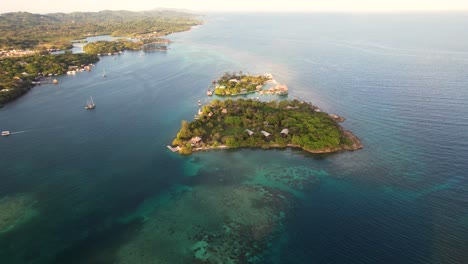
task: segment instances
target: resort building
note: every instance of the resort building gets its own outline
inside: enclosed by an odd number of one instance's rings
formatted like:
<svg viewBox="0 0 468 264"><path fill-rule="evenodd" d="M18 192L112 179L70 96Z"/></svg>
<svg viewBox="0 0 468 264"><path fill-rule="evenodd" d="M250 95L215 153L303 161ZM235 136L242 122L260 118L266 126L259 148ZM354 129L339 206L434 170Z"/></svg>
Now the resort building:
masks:
<svg viewBox="0 0 468 264"><path fill-rule="evenodd" d="M202 139L201 137L197 136L195 138L194 136L191 140L190 138L190 143L193 147L194 146L198 144L201 143Z"/></svg>

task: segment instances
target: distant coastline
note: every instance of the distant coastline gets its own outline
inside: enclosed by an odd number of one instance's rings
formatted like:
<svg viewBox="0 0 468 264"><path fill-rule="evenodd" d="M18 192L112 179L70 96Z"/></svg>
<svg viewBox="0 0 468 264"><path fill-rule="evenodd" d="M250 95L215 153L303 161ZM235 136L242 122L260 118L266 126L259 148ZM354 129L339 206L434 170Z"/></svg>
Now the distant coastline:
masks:
<svg viewBox="0 0 468 264"><path fill-rule="evenodd" d="M57 81L49 78L71 72L76 68L80 68L100 60L96 55L113 55L121 53L125 50L166 51L170 41L159 37L178 32L188 31L193 26L202 24L193 14L171 11L126 12L110 11L83 13L81 19L67 14L51 14L43 15L21 12L1 14L7 29L10 22L12 31L5 31L0 38L0 62L6 65L0 75L0 109L5 104L14 100L27 93L30 89L39 84L52 83L57 84ZM70 50L62 54L49 54L62 50L69 50L72 46L72 42L83 42L80 38L107 34L130 36L140 39L138 43L124 40L108 41L87 44L85 48L86 56L92 56L83 60L81 54L70 54ZM13 22L19 20L32 22L32 27L17 27ZM140 25L139 29L145 28L144 33L128 31L129 24ZM49 29L46 35L42 27ZM73 24L68 23L69 18L73 20ZM102 31L97 31L99 27Z"/></svg>

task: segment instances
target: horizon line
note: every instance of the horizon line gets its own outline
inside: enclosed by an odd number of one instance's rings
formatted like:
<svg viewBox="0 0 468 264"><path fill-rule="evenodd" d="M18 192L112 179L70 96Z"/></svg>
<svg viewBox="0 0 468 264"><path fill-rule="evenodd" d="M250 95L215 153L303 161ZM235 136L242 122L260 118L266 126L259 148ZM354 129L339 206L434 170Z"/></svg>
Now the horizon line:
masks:
<svg viewBox="0 0 468 264"><path fill-rule="evenodd" d="M160 11L172 11L200 15L204 13L210 14L217 13L229 13L233 14L238 13L265 13L288 14L296 13L307 14L333 14L331 13L340 14L383 14L381 13L395 14L427 13L463 13L468 12L468 8L460 10L458 9L429 10L356 10L282 10L284 11L278 10L192 10L180 8L159 8L161 9L156 8L152 9L136 10L114 9L105 9L97 11L64 11L46 12L18 11L14 11L0 12L0 15L12 13L21 13L19 12L34 14L38 14L42 15L62 13L66 14L77 13L95 13L107 11L112 11L119 12L117 11L137 12Z"/></svg>

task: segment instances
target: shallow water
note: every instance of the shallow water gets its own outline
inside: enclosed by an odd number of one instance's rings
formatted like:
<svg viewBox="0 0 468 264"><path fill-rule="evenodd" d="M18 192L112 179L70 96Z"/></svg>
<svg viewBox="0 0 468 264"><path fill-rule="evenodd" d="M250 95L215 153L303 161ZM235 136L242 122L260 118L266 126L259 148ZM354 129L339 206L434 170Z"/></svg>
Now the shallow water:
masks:
<svg viewBox="0 0 468 264"><path fill-rule="evenodd" d="M468 130L468 54L466 28L468 20L464 14L351 15L289 14L213 14L206 17L208 24L171 36L175 42L167 52L127 52L115 57L103 57L91 71L58 78L59 85L37 86L24 96L0 109L0 130L26 131L1 139L0 208L8 208L5 197L28 197L34 215L0 235L0 263L190 263L194 261L274 263L464 263L468 258L468 188L467 184ZM171 142L183 119L191 120L198 109L198 100L206 101L206 87L223 72L235 70L254 73L271 72L279 82L285 82L291 90L289 97L309 101L326 111L347 117L343 125L362 139L365 148L359 151L317 156L295 150L245 150L201 152L185 158L171 152L165 146ZM93 95L97 105L94 111L84 111L86 99ZM21 216L22 206L1 215ZM104 68L108 77L100 76Z"/></svg>

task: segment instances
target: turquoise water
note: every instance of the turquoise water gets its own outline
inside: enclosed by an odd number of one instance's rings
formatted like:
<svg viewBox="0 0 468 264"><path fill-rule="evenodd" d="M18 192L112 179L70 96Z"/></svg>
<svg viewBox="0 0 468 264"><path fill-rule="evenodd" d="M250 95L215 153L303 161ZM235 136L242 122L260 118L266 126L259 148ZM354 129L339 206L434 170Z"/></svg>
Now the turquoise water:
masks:
<svg viewBox="0 0 468 264"><path fill-rule="evenodd" d="M140 53L131 51L115 57L103 57L91 71L58 78L59 86L37 86L24 96L0 109L0 130L23 132L0 138L0 263L225 263L464 263L468 258L468 143L468 51L467 14L445 14L367 15L321 14L212 14L204 17L209 23L170 37L175 41L167 52ZM347 117L343 125L362 139L365 148L359 151L317 156L294 150L246 150L202 152L185 158L173 153L166 148L179 128L181 119L191 120L198 109L198 100L206 101L206 87L224 72L235 70L254 73L270 72L290 88L289 98L308 100L325 111ZM95 111L85 111L84 106L90 95L97 103ZM108 77L100 76L104 68Z"/></svg>

